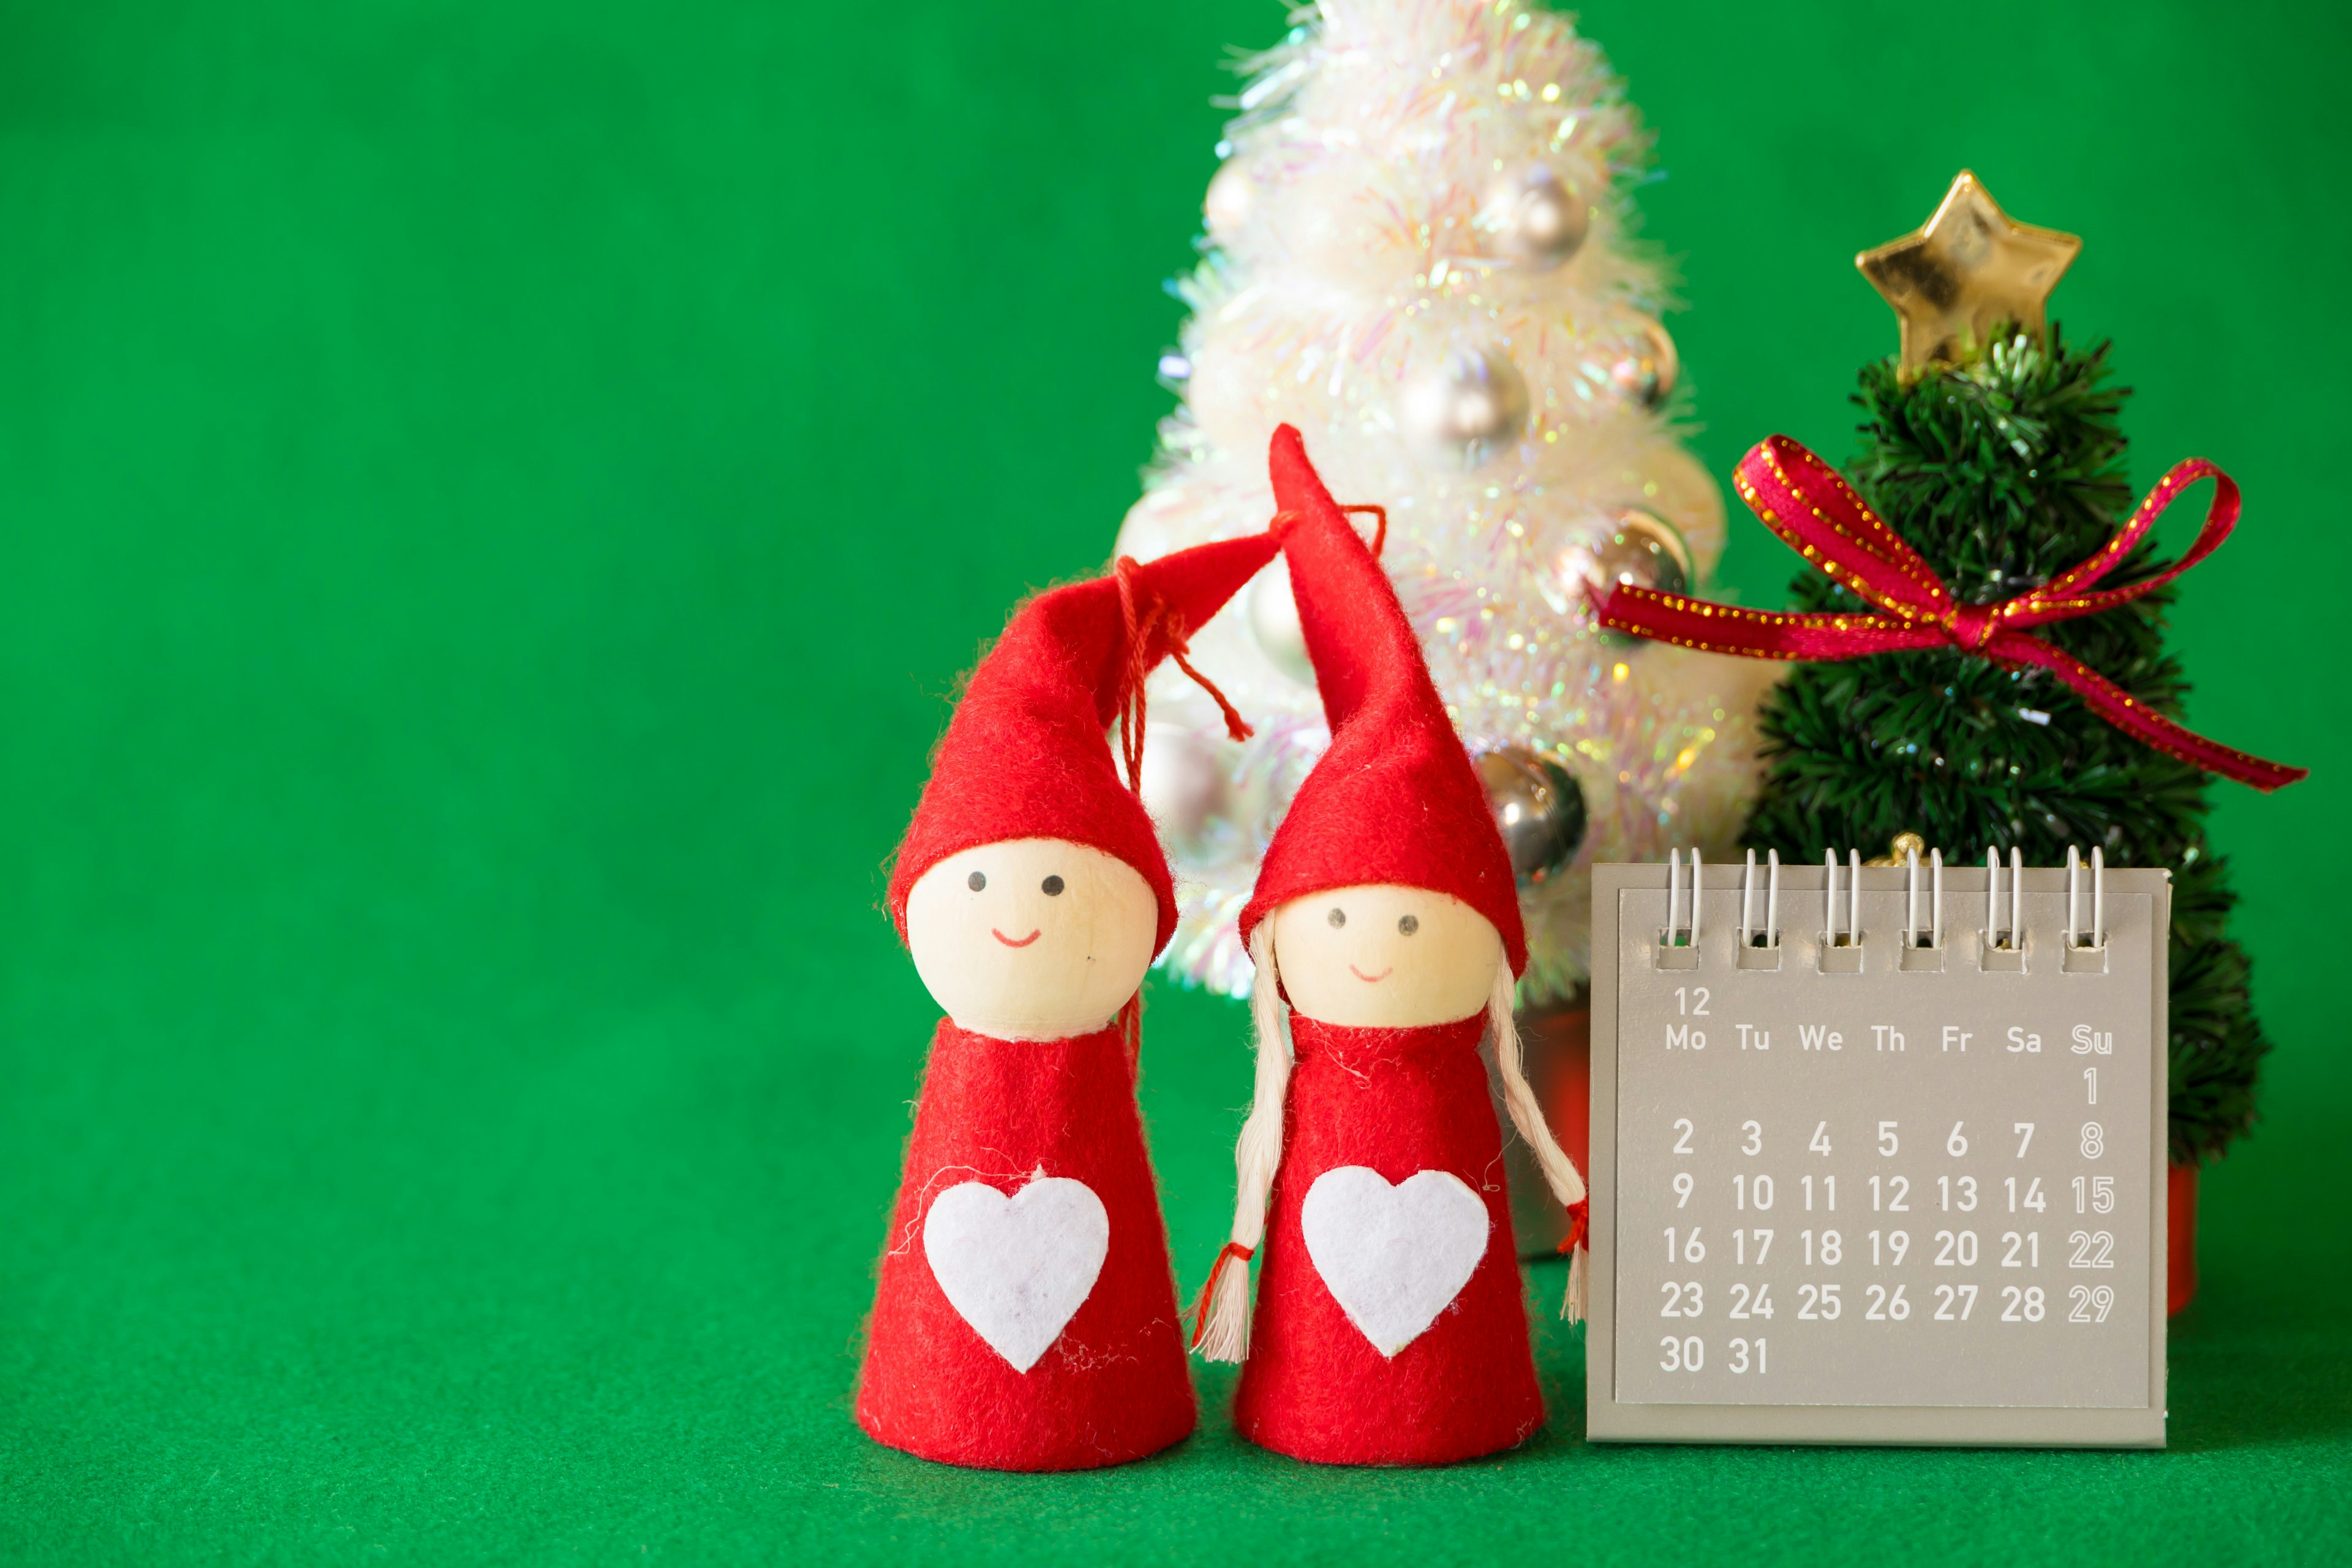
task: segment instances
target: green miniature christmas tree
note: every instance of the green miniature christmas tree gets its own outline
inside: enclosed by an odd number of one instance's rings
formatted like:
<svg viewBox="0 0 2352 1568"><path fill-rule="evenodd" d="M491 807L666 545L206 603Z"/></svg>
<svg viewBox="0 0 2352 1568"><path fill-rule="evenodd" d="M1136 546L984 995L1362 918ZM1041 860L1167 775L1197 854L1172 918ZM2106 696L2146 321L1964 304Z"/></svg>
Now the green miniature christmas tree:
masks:
<svg viewBox="0 0 2352 1568"><path fill-rule="evenodd" d="M2042 670L2009 670L1954 647L1798 666L1759 715L1768 773L1746 839L1791 859L1817 858L1823 846L1885 847L1902 831L1955 849L2020 847L2027 864L2063 863L2068 847L2102 846L2109 865L2168 867L2174 872L2170 952L2171 1158L2177 1164L2210 1160L2251 1123L2259 1062L2270 1046L2252 1008L2248 959L2225 931L2235 896L2206 836L2208 775L2107 724L2063 682ZM1906 384L1892 361L1867 367L1862 377L1863 448L1846 472L1859 491L1967 604L1997 603L2039 584L2093 553L2115 533L2130 502L2118 417L2125 393L2108 383L2106 345L2076 352L2052 328L2046 348L2020 334L1966 368L1939 368ZM2168 587L2101 614L2042 627L2038 633L2159 712L2178 717L2188 683L2162 637ZM1802 610L1866 612L1871 605L1810 569L1793 585ZM2143 580L2161 566L2145 542L2102 586Z"/></svg>
<svg viewBox="0 0 2352 1568"><path fill-rule="evenodd" d="M2235 895L2207 837L2208 774L2113 726L2049 670L2005 668L1958 647L1798 665L1759 715L1767 775L1745 838L1792 859L1818 858L1825 846L1881 848L1907 831L1958 858L2018 846L2027 864L2063 864L2068 846L2102 847L2108 865L2168 868L2174 874L2170 958L2170 1160L2180 1165L2213 1159L2253 1121L2259 1064L2271 1047L2252 1007L2249 959L2226 931ZM2116 533L2132 504L2119 416L2127 392L2111 383L2105 343L2079 351L2042 321L2041 303L2074 251L2072 237L2010 223L1966 174L1926 229L1860 259L1904 318L1904 353L1861 374L1862 447L1845 475L1864 500L1937 572L1960 605L1995 605L2033 589L2095 553ZM2155 712L2177 719L2189 684L2163 639L2168 586L2096 614L2040 626L2034 635L2081 660ZM1977 295L1998 316L1965 320L1931 252L1937 227L1952 213L2019 247L2019 268L2041 263L2040 275ZM1810 566L1793 584L1801 610L1868 613L1874 606ZM2098 584L2106 589L2147 580L2165 567L2146 540Z"/></svg>

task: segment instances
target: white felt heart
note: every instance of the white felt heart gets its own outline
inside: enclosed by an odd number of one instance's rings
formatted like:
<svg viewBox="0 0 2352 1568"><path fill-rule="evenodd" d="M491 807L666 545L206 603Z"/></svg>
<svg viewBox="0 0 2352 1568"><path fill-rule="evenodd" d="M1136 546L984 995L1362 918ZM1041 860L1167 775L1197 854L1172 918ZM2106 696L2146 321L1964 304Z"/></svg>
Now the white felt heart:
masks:
<svg viewBox="0 0 2352 1568"><path fill-rule="evenodd" d="M1051 1345L1093 1289L1107 1254L1109 1224L1106 1209L1095 1193L1080 1181L1038 1176L1009 1198L993 1187L973 1181L943 1191L930 1206L924 1224L924 1248L929 1264L948 1300L981 1337L1019 1372L1026 1373Z"/></svg>
<svg viewBox="0 0 2352 1568"><path fill-rule="evenodd" d="M1485 1204L1466 1184L1447 1171L1423 1170L1393 1186L1370 1167L1346 1166L1327 1171L1313 1183L1302 1205L1301 1223L1307 1251L1317 1269L1347 1315L1385 1357L1392 1357L1424 1331L1467 1282L1489 1244L1490 1219Z"/></svg>

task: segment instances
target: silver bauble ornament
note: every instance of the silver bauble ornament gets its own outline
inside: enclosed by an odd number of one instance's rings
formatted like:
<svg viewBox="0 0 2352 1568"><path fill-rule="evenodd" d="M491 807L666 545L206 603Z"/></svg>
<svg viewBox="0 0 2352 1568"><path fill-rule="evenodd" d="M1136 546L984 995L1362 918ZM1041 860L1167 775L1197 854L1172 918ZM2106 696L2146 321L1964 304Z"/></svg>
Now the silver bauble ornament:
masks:
<svg viewBox="0 0 2352 1568"><path fill-rule="evenodd" d="M1147 727L1139 789L1146 809L1170 847L1181 851L1200 847L1229 800L1228 778L1216 737L1164 724Z"/></svg>
<svg viewBox="0 0 2352 1568"><path fill-rule="evenodd" d="M1247 593L1247 618L1253 636L1267 659L1285 675L1308 687L1315 684L1315 672L1307 649L1286 561L1279 560L1261 573Z"/></svg>
<svg viewBox="0 0 2352 1568"><path fill-rule="evenodd" d="M1508 746L1486 752L1476 759L1477 771L1517 879L1528 886L1540 885L1570 861L1582 843L1588 825L1587 806L1580 786L1560 764L1527 747Z"/></svg>
<svg viewBox="0 0 2352 1568"><path fill-rule="evenodd" d="M1610 368L1610 381L1622 397L1651 412L1662 407L1672 395L1679 380L1679 354L1670 335L1660 322L1646 322L1637 341Z"/></svg>
<svg viewBox="0 0 2352 1568"><path fill-rule="evenodd" d="M1427 456L1472 467L1486 459L1497 447L1516 437L1525 426L1529 411L1526 382L1508 356L1497 348L1459 348L1448 353L1443 362L1409 382L1400 403L1402 424L1409 439Z"/></svg>
<svg viewBox="0 0 2352 1568"><path fill-rule="evenodd" d="M1658 515L1640 508L1626 507L1612 514L1595 536L1579 542L1561 552L1556 569L1563 596L1571 601L1583 598L1585 586L1621 583L1673 594L1687 593L1696 576L1692 551L1678 530Z"/></svg>
<svg viewBox="0 0 2352 1568"><path fill-rule="evenodd" d="M1221 245L1229 244L1246 223L1255 200L1255 187L1239 163L1229 162L1221 166L1209 184L1203 200L1203 215L1206 232L1210 239Z"/></svg>
<svg viewBox="0 0 2352 1568"><path fill-rule="evenodd" d="M1529 268L1542 270L1557 267L1573 256L1586 239L1590 225L1590 206L1576 188L1548 166L1535 163L1506 173L1490 186L1478 222L1496 237L1496 247L1506 256Z"/></svg>

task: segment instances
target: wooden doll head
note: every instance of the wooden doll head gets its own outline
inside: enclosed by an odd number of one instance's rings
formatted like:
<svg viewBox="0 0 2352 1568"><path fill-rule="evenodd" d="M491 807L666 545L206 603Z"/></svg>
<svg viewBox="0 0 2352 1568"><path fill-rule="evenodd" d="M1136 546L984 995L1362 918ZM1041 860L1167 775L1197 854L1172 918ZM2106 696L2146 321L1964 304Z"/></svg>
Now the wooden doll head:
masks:
<svg viewBox="0 0 2352 1568"><path fill-rule="evenodd" d="M1486 1009L1506 961L1503 940L1493 923L1468 904L1444 892L1391 884L1370 884L1317 892L1285 902L1271 914L1280 981L1295 1012L1320 1021L1347 1026L1410 1027L1454 1022Z"/></svg>
<svg viewBox="0 0 2352 1568"><path fill-rule="evenodd" d="M905 930L918 973L935 1000L959 1027L1004 1040L1051 1040L1084 1035L1106 1026L1139 988L1156 949L1159 916L1157 895L1140 873L1115 855L1062 839L1024 837L962 850L937 862L915 882L907 899Z"/></svg>

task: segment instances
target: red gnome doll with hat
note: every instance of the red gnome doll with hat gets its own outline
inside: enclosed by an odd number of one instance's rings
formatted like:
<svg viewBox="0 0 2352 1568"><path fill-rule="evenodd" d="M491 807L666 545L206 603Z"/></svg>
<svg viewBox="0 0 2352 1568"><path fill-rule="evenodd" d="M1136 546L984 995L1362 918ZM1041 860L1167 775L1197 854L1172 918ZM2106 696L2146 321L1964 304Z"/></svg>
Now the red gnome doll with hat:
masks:
<svg viewBox="0 0 2352 1568"><path fill-rule="evenodd" d="M1297 431L1284 426L1273 438L1272 470L1295 596L1333 737L1271 842L1240 927L1256 967L1257 1090L1236 1150L1240 1189L1232 1237L1203 1294L1197 1342L1210 1360L1245 1361L1236 1394L1235 1424L1251 1441L1305 1460L1349 1464L1442 1464L1511 1447L1544 1423L1522 1297L1497 1125L1478 1046L1491 1026L1508 1109L1581 1239L1585 1194L1580 1177L1546 1128L1522 1072L1511 1007L1527 952L1513 871L1480 786L1389 580L1310 466ZM1247 1316L1247 1264L1264 1236L1254 1326ZM1571 1265L1569 1311L1581 1311L1581 1249Z"/></svg>
<svg viewBox="0 0 2352 1568"><path fill-rule="evenodd" d="M1144 679L1163 657L1185 661L1185 639L1274 556L1275 538L1266 534L1197 547L1038 595L1019 610L970 679L894 865L887 906L924 984L940 1007L883 1260L856 1404L858 1421L875 1440L939 1462L1019 1471L1109 1466L1150 1455L1188 1436L1196 1418L1165 1235L1135 1095L1141 978L1177 923L1171 874L1134 784L1141 761ZM1117 721L1129 777L1122 783L1107 736Z"/></svg>

